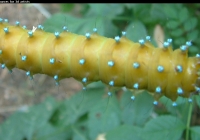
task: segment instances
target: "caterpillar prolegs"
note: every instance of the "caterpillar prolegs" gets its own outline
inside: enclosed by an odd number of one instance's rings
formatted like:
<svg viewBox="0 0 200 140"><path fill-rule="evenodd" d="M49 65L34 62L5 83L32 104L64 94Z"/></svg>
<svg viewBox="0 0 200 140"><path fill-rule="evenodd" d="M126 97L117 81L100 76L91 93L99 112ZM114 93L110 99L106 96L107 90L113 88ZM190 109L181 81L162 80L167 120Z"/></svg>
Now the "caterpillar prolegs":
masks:
<svg viewBox="0 0 200 140"><path fill-rule="evenodd" d="M187 98L191 101L190 96L199 91L198 71L200 67L200 55L197 54L195 57L188 57L188 48L192 45L190 41L187 42L178 49L174 50L172 48L172 38L163 43L163 48L156 48L150 43L151 39L149 35L144 39L139 40L139 42L134 42L126 38L126 32L122 32L122 36L117 36L113 39L98 35L97 28L94 28L92 34L86 32L85 36L72 33L67 31L67 29L64 25L62 33L56 32L54 34L44 31L42 26L40 25L32 30L27 30L25 26L21 27L17 21L15 26L9 25L6 20L0 19L0 59L1 67L3 68L7 67L10 71L15 67L26 71L26 75L33 79L33 74L45 74L53 77L58 86L59 81L65 78L72 77L82 82L85 88L89 83L96 81L101 81L111 87L125 87L132 90L141 90L145 89L153 95L155 100L154 103L156 105L159 98L165 96L173 101L173 106L176 106L176 100L178 96L181 96Z"/></svg>

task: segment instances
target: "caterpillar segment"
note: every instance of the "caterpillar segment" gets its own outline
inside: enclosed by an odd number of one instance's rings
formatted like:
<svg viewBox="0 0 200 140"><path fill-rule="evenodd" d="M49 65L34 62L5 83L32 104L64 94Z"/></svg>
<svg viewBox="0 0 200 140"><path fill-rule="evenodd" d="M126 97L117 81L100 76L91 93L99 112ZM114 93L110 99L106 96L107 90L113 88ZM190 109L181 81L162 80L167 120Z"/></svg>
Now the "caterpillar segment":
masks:
<svg viewBox="0 0 200 140"><path fill-rule="evenodd" d="M199 92L200 88L198 71L200 67L200 55L198 54L194 57L188 57L188 48L192 45L191 42L187 42L178 49L173 50L171 44L173 39L169 39L163 43L163 48L156 48L150 43L151 39L148 35L146 39L142 39L137 42L134 42L126 38L126 32L122 32L122 36L117 36L113 39L98 35L97 28L94 28L92 34L86 32L85 36L72 33L67 31L67 27L63 26L63 32L50 33L43 31L44 27L40 25L32 30L27 30L25 26L21 27L18 21L13 25L8 24L7 20L0 19L0 59L1 67L3 68L7 67L11 72L14 67L26 71L26 75L32 79L34 75L39 73L48 75L54 78L56 85L59 85L59 81L65 78L72 77L83 83L83 89L85 89L88 84L95 81L101 81L110 87L109 96L112 95L111 89L115 87L125 87L131 90L147 90L155 98L154 104L157 105L160 97L165 96L173 101L173 106L176 106L176 100L178 96L186 97L190 103L191 101L191 95ZM131 100L135 100L135 95L131 96Z"/></svg>

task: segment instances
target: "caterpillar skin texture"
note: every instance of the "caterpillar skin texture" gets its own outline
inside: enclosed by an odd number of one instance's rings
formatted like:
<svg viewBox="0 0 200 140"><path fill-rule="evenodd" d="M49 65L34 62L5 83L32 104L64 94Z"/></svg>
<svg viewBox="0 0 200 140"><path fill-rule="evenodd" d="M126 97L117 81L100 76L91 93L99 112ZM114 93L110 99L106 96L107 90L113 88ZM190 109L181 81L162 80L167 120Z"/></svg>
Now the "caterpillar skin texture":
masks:
<svg viewBox="0 0 200 140"><path fill-rule="evenodd" d="M84 86L92 82L100 80L111 87L120 87L125 86L129 89L145 89L153 95L156 102L161 96L165 96L175 101L179 95L186 98L189 98L191 94L196 93L199 89L197 84L198 78L198 71L200 67L200 58L198 54L196 57L188 57L188 47L190 46L190 42L173 51L170 38L168 42L164 42L164 48L156 48L150 43L150 39L148 36L146 40L141 40L137 43L131 41L125 37L125 31L121 38L117 36L115 39L103 37L94 32L93 34L79 35L65 31L61 33L56 32L55 34L46 32L41 29L30 31L23 28L17 24L13 26L1 20L0 27L0 62L3 68L7 67L10 71L14 68L18 68L26 71L27 76L33 77L32 76L39 73L48 75L54 78L57 83L63 78L72 77L82 82Z"/></svg>

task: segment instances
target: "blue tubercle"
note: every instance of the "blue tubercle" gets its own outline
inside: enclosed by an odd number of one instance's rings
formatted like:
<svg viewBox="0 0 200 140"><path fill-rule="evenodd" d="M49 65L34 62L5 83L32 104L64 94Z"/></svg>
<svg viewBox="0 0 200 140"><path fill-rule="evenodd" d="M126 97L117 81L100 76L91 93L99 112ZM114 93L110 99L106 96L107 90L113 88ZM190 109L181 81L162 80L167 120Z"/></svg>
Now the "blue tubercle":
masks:
<svg viewBox="0 0 200 140"><path fill-rule="evenodd" d="M54 58L50 58L50 61L49 59L50 64L54 64L55 63L55 59Z"/></svg>
<svg viewBox="0 0 200 140"><path fill-rule="evenodd" d="M122 36L126 36L126 32L124 31L122 31Z"/></svg>
<svg viewBox="0 0 200 140"><path fill-rule="evenodd" d="M145 43L144 39L140 39L139 41L140 45L144 45Z"/></svg>
<svg viewBox="0 0 200 140"><path fill-rule="evenodd" d="M135 96L131 96L131 100L134 101L135 100Z"/></svg>
<svg viewBox="0 0 200 140"><path fill-rule="evenodd" d="M93 28L93 32L96 33L97 33L97 28Z"/></svg>
<svg viewBox="0 0 200 140"><path fill-rule="evenodd" d="M133 86L134 89L138 89L139 88L139 84L137 83L136 82Z"/></svg>
<svg viewBox="0 0 200 140"><path fill-rule="evenodd" d="M85 35L87 39L90 39L91 36L90 33L86 33Z"/></svg>
<svg viewBox="0 0 200 140"><path fill-rule="evenodd" d="M85 76L82 80L83 83L86 83L87 82L87 78Z"/></svg>
<svg viewBox="0 0 200 140"><path fill-rule="evenodd" d="M154 101L153 104L157 106L158 105L158 101Z"/></svg>
<svg viewBox="0 0 200 140"><path fill-rule="evenodd" d="M191 41L187 41L186 44L188 46L192 46L192 45Z"/></svg>
<svg viewBox="0 0 200 140"><path fill-rule="evenodd" d="M17 26L19 26L20 22L18 21L16 21L15 24Z"/></svg>
<svg viewBox="0 0 200 140"><path fill-rule="evenodd" d="M177 65L176 68L177 72L182 72L183 70L182 66L181 65Z"/></svg>
<svg viewBox="0 0 200 140"><path fill-rule="evenodd" d="M194 101L190 98L188 98L188 102L191 103Z"/></svg>
<svg viewBox="0 0 200 140"><path fill-rule="evenodd" d="M114 61L108 61L108 66L113 67L114 65Z"/></svg>
<svg viewBox="0 0 200 140"><path fill-rule="evenodd" d="M183 94L183 89L180 87L177 88L177 92L179 95Z"/></svg>
<svg viewBox="0 0 200 140"><path fill-rule="evenodd" d="M155 92L157 93L161 93L162 91L161 87L158 86L158 88L157 86Z"/></svg>
<svg viewBox="0 0 200 140"><path fill-rule="evenodd" d="M200 58L200 54L196 54L196 57L199 58Z"/></svg>
<svg viewBox="0 0 200 140"><path fill-rule="evenodd" d="M3 70L5 68L5 64L2 64L1 67Z"/></svg>
<svg viewBox="0 0 200 140"><path fill-rule="evenodd" d="M151 41L151 37L150 36L146 36L146 40L150 42Z"/></svg>
<svg viewBox="0 0 200 140"><path fill-rule="evenodd" d="M26 74L26 75L30 77L30 81L31 79L32 81L33 77L30 72L31 71L27 71Z"/></svg>
<svg viewBox="0 0 200 140"><path fill-rule="evenodd" d="M38 29L44 30L43 29L45 28L41 25L38 25Z"/></svg>
<svg viewBox="0 0 200 140"><path fill-rule="evenodd" d="M187 46L186 45L182 45L180 48L182 52L185 52L187 50Z"/></svg>
<svg viewBox="0 0 200 140"><path fill-rule="evenodd" d="M175 103L174 101L172 104L173 107L176 107L177 105L176 101Z"/></svg>
<svg viewBox="0 0 200 140"><path fill-rule="evenodd" d="M114 81L110 81L109 84L110 86L114 86Z"/></svg>
<svg viewBox="0 0 200 140"><path fill-rule="evenodd" d="M58 80L58 75L54 75L54 80Z"/></svg>
<svg viewBox="0 0 200 140"><path fill-rule="evenodd" d="M4 22L3 21L2 17L1 19L0 17L0 23Z"/></svg>
<svg viewBox="0 0 200 140"><path fill-rule="evenodd" d="M30 76L30 71L27 71L26 74L28 76Z"/></svg>
<svg viewBox="0 0 200 140"><path fill-rule="evenodd" d="M134 62L133 65L133 67L137 69L138 67L139 69L140 64L138 62Z"/></svg>
<svg viewBox="0 0 200 140"><path fill-rule="evenodd" d="M80 65L83 65L85 63L85 59L80 59L79 62Z"/></svg>
<svg viewBox="0 0 200 140"><path fill-rule="evenodd" d="M56 38L59 38L60 37L60 33L59 32L55 32L54 34Z"/></svg>
<svg viewBox="0 0 200 140"><path fill-rule="evenodd" d="M163 72L164 71L164 67L160 65L157 67L158 72Z"/></svg>
<svg viewBox="0 0 200 140"><path fill-rule="evenodd" d="M63 26L63 31L67 31L67 27L65 26Z"/></svg>
<svg viewBox="0 0 200 140"><path fill-rule="evenodd" d="M27 27L25 25L21 28L26 29L27 29Z"/></svg>
<svg viewBox="0 0 200 140"><path fill-rule="evenodd" d="M169 42L164 42L163 45L164 48L168 48L170 44Z"/></svg>
<svg viewBox="0 0 200 140"><path fill-rule="evenodd" d="M195 86L195 90L199 93L200 91L200 87Z"/></svg>
<svg viewBox="0 0 200 140"><path fill-rule="evenodd" d="M120 41L120 37L118 36L117 37L116 35L115 40L117 43Z"/></svg>
<svg viewBox="0 0 200 140"><path fill-rule="evenodd" d="M112 96L112 93L110 92L106 93L109 95L107 96Z"/></svg>
<svg viewBox="0 0 200 140"><path fill-rule="evenodd" d="M167 42L171 44L173 40L170 38L166 40L168 41Z"/></svg>
<svg viewBox="0 0 200 140"><path fill-rule="evenodd" d="M26 61L27 57L28 56L22 56L21 59L22 61Z"/></svg>
<svg viewBox="0 0 200 140"><path fill-rule="evenodd" d="M31 31L28 32L29 37L32 37L33 36L33 32Z"/></svg>
<svg viewBox="0 0 200 140"><path fill-rule="evenodd" d="M9 30L6 26L4 29L5 34L6 33L10 32L9 31Z"/></svg>
<svg viewBox="0 0 200 140"><path fill-rule="evenodd" d="M4 19L4 22L8 23L9 22L8 19Z"/></svg>

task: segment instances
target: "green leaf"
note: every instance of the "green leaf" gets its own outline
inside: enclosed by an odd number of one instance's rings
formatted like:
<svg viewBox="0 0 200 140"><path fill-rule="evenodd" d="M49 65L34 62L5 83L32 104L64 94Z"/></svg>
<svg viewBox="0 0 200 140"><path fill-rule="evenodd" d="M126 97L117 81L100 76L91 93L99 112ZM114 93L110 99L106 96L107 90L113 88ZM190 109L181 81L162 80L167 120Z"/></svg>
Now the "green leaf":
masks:
<svg viewBox="0 0 200 140"><path fill-rule="evenodd" d="M196 46L192 45L192 47L190 47L189 52L189 54L193 54L190 56L194 56L199 52L199 48Z"/></svg>
<svg viewBox="0 0 200 140"><path fill-rule="evenodd" d="M182 23L186 21L189 17L189 13L187 8L183 7L183 9L182 7L179 13L179 21Z"/></svg>
<svg viewBox="0 0 200 140"><path fill-rule="evenodd" d="M134 3L136 4L125 4L130 6L129 7L130 9L131 7L133 11L134 11L136 15L141 15L138 13L142 13L141 12L146 10L147 8L149 10L151 6L151 4L140 4Z"/></svg>
<svg viewBox="0 0 200 140"><path fill-rule="evenodd" d="M64 25L67 26L68 30L71 32L82 35L85 35L86 32L92 33L92 31L95 26L98 30L97 33L103 36L112 37L112 38L117 35L117 31L118 31L116 27L111 21L107 19L102 17L78 18L71 16L72 15L63 14L59 13L61 14L56 14L52 16L52 17L45 21L44 26L44 30L47 31L54 33L56 31L61 32L63 31L62 28ZM58 22L53 22L53 21L57 21Z"/></svg>
<svg viewBox="0 0 200 140"><path fill-rule="evenodd" d="M176 117L171 116L167 115L165 116L160 116L156 118L151 120L146 124L144 128L144 132L143 135L146 140L170 140L176 140L181 139L182 134L185 128L185 126L183 122L179 119Z"/></svg>
<svg viewBox="0 0 200 140"><path fill-rule="evenodd" d="M65 128L64 129L62 128L55 127L49 123L47 123L45 124L39 128L37 130L33 138L33 140L59 140L57 139L62 140L66 140L66 139L71 137L71 131L70 131Z"/></svg>
<svg viewBox="0 0 200 140"><path fill-rule="evenodd" d="M15 113L4 122L0 127L0 139L9 140L13 139L17 140L19 139L20 140L24 138L28 139L26 140L31 140L36 132L38 128L39 128L47 123L54 111L57 105L55 101L51 98L48 98L46 101L38 105L31 107L25 112L17 112Z"/></svg>
<svg viewBox="0 0 200 140"><path fill-rule="evenodd" d="M134 12L133 15L134 13L134 18L137 19L143 20L149 17L150 17L150 10L152 5L150 4L131 4L132 6L132 11Z"/></svg>
<svg viewBox="0 0 200 140"><path fill-rule="evenodd" d="M181 36L176 39L174 41L175 46L172 47L175 49L181 48L180 47L181 45L186 43L186 39L182 36Z"/></svg>
<svg viewBox="0 0 200 140"><path fill-rule="evenodd" d="M16 124L20 121L22 120L17 120L19 121L15 122L15 119L17 119L24 116L23 115L22 113L16 113L14 114L6 120L2 125L1 123L0 130L0 139L7 140L13 140L11 139L20 140L22 139L26 136L24 136L25 134L21 131L23 131L23 127L21 128L19 124Z"/></svg>
<svg viewBox="0 0 200 140"><path fill-rule="evenodd" d="M97 88L95 89L87 89L86 91L82 91L74 95L69 99L65 100L61 106L59 107L58 114L56 114L55 119L56 121L57 119L56 124L58 126L64 126L73 124L77 122L80 117L89 111L91 106L93 106L98 105L98 104L103 97L104 91L104 89L102 88Z"/></svg>
<svg viewBox="0 0 200 140"><path fill-rule="evenodd" d="M151 95L146 92L142 92L141 94L137 95L134 101L131 100L131 96L134 95L129 91L128 91L124 93L121 100L120 99L121 108L123 109L122 112L122 119L123 123L128 124L133 124L137 126L141 126L145 124L146 121L150 118L150 114L151 114L154 107L153 104L153 99ZM136 90L135 92L137 92Z"/></svg>
<svg viewBox="0 0 200 140"><path fill-rule="evenodd" d="M191 41L195 40L194 41L197 40L198 40L199 35L199 31L198 30L194 30L188 33L187 34L187 40L193 40Z"/></svg>
<svg viewBox="0 0 200 140"><path fill-rule="evenodd" d="M200 136L200 126L194 126L190 128L191 135L191 139L194 140L199 140Z"/></svg>
<svg viewBox="0 0 200 140"><path fill-rule="evenodd" d="M79 129L75 127L72 128L73 132L73 140L88 140L85 133L82 133L84 132Z"/></svg>
<svg viewBox="0 0 200 140"><path fill-rule="evenodd" d="M174 30L169 33L174 37L178 37L182 35L183 35L184 31L182 29L178 28Z"/></svg>
<svg viewBox="0 0 200 140"><path fill-rule="evenodd" d="M167 23L167 28L170 29L176 29L181 23L179 21L175 20L169 20Z"/></svg>
<svg viewBox="0 0 200 140"><path fill-rule="evenodd" d="M163 10L166 16L166 18L173 19L178 19L178 9L174 7L176 7L176 5L172 4L164 4L163 6L161 5L163 8Z"/></svg>
<svg viewBox="0 0 200 140"><path fill-rule="evenodd" d="M198 23L198 21L196 17L192 17L190 18L186 21L184 23L184 29L186 32L190 31L196 27Z"/></svg>
<svg viewBox="0 0 200 140"><path fill-rule="evenodd" d="M93 22L92 20L90 21L94 24L90 25L86 25L89 27L87 28L95 27L99 30L97 31L99 35L107 37L113 38L118 35L118 30L116 26L112 23L113 22L105 18L101 17L95 18L97 17L93 18Z"/></svg>
<svg viewBox="0 0 200 140"><path fill-rule="evenodd" d="M197 104L200 108L200 96L198 95L196 95L195 98Z"/></svg>
<svg viewBox="0 0 200 140"><path fill-rule="evenodd" d="M61 10L63 12L69 12L74 8L75 4L60 4Z"/></svg>
<svg viewBox="0 0 200 140"><path fill-rule="evenodd" d="M120 4L89 4L90 8L88 12L85 16L87 17L91 17L90 18L95 16L96 17L100 17L109 18L109 20L112 20L113 17L122 13L125 6L126 5Z"/></svg>
<svg viewBox="0 0 200 140"><path fill-rule="evenodd" d="M128 38L133 41L138 42L139 39L143 39L147 36L147 32L145 27L143 23L139 21L134 21L134 22L129 24L126 29L127 34L127 38Z"/></svg>
<svg viewBox="0 0 200 140"><path fill-rule="evenodd" d="M173 102L169 99L165 97L162 97L160 100L161 104L162 102L163 104L171 114L175 116L178 119L179 118L184 122L186 123L187 121L187 117L188 117L190 102L189 104L188 99L182 97L178 97L176 101L177 105L176 107L172 106L172 104Z"/></svg>
<svg viewBox="0 0 200 140"><path fill-rule="evenodd" d="M107 137L104 139L109 140L143 140L141 136L143 131L142 128L137 127L135 126L127 125L123 125L121 126L120 126L112 130L107 132L105 137Z"/></svg>
<svg viewBox="0 0 200 140"><path fill-rule="evenodd" d="M127 8L132 9L134 9L140 5L134 3L130 4L131 3L126 3L124 4Z"/></svg>
<svg viewBox="0 0 200 140"><path fill-rule="evenodd" d="M89 89L83 93L82 92L81 100L79 100L81 102L78 102L79 110L79 111L81 115L89 112L91 108L92 107L100 105L102 102L103 99L104 101L105 92L104 88L97 88L93 89ZM74 102L77 102L77 100L74 100ZM79 98L80 99L80 95Z"/></svg>
<svg viewBox="0 0 200 140"><path fill-rule="evenodd" d="M167 18L163 10L163 6L165 5L162 4L152 4L150 11L150 16L154 18L156 20L166 20Z"/></svg>
<svg viewBox="0 0 200 140"><path fill-rule="evenodd" d="M100 134L108 132L110 130L111 130L120 125L121 116L120 115L120 110L118 102L116 97L115 96L111 96L113 97L106 98L99 103L95 105L90 107L90 111L88 115L89 115L88 121L89 137L91 139L96 139L96 137Z"/></svg>
<svg viewBox="0 0 200 140"><path fill-rule="evenodd" d="M93 82L87 85L87 88L90 89L96 89L105 88L105 84L104 84L100 81L96 81L98 82Z"/></svg>
<svg viewBox="0 0 200 140"><path fill-rule="evenodd" d="M86 20L84 19L80 19L70 15L59 13L55 14L50 18L48 19L44 22L44 30L50 32L54 33L55 31L62 32L63 30L63 26L67 26L68 30L71 32L80 33L80 29L82 29L82 26L85 24Z"/></svg>

